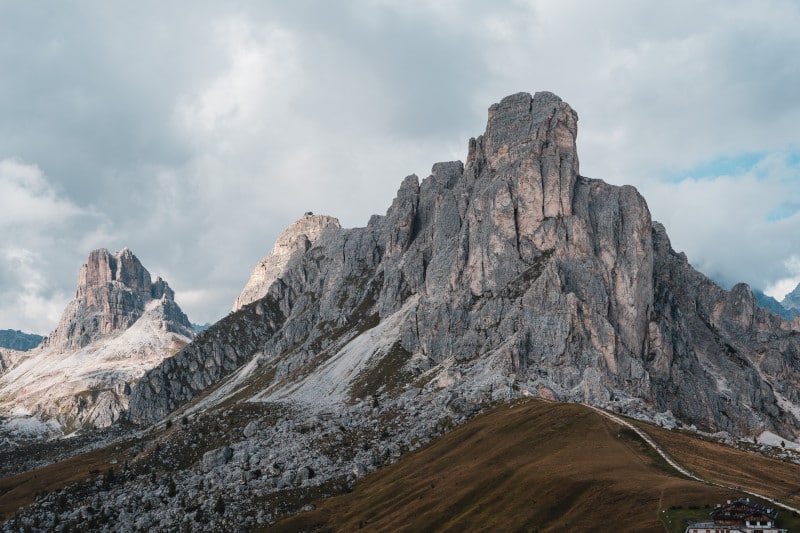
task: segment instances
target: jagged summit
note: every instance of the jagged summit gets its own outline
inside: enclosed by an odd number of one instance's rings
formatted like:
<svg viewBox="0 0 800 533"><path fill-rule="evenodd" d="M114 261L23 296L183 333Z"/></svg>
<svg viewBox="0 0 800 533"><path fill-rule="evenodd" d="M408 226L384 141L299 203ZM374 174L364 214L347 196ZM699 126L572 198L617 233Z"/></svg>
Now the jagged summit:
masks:
<svg viewBox="0 0 800 533"><path fill-rule="evenodd" d="M490 107L485 134L470 140L466 162L437 163L428 178L406 177L385 216L374 216L365 228L332 228L300 246L281 245L283 261L260 281L259 298L219 323L190 347L144 376L131 393L131 419L152 423L234 372L230 387L242 397L303 405L312 410L343 404L370 394L396 394L407 386L419 390L429 404L464 414L491 400L526 395L601 405L636 416L674 418L707 430L754 436L766 429L795 439L800 433L800 360L800 333L791 324L759 308L751 291L742 285L728 293L691 267L685 255L673 251L664 226L652 221L645 199L634 189L580 176L576 148L577 114L556 95L517 93ZM254 369L271 370L270 379L246 383ZM225 356L208 365L226 342ZM214 394L224 397L222 385Z"/></svg>
<svg viewBox="0 0 800 533"><path fill-rule="evenodd" d="M159 276L153 283L149 272L144 268L139 260L127 247L114 254L105 249L99 249L92 251L80 269L75 297L66 308L57 327L44 342L44 346L57 350L67 351L81 348L103 335L125 330L135 323L143 314L149 302L153 300L165 300L162 304L167 323L174 328L191 328L188 319L174 302L174 291Z"/></svg>
<svg viewBox="0 0 800 533"><path fill-rule="evenodd" d="M744 284L726 292L690 266L685 255L673 251L664 226L652 221L644 198L632 187L619 187L579 175L576 151L577 115L553 94L513 95L490 108L485 134L471 140L466 160L434 164L428 178L405 177L386 215L371 217L366 227L343 229L332 223L311 238L301 224L322 225L305 217L290 227L254 275L253 292L241 300L239 308L197 336L196 340L143 375L131 390L127 420L156 427L137 442L143 475L102 493L103 516L119 517L119 523L176 529L187 522L187 509L206 510L220 494L233 513L213 513L215 529L252 528L252 516L297 504L297 493L314 494L387 464L467 420L494 403L527 396L590 404L670 427L695 425L731 442L760 436L762 442L786 440L786 454L800 434L800 335L797 327L757 307L753 293ZM132 494L165 494L165 483L150 477L154 466L168 468L180 497L152 499L152 514L126 510ZM561 428L547 436L548 448L560 449ZM223 492L231 480L238 490ZM163 430L179 419L182 427Z"/></svg>
<svg viewBox="0 0 800 533"><path fill-rule="evenodd" d="M93 250L80 268L75 296L65 309L57 327L43 342L40 348L12 358L5 357L10 361L0 379L0 415L35 416L42 421L54 419L61 428L77 428L84 424L106 426L117 420L127 406L130 383L194 338L194 332L188 319L174 300L174 291L159 277L154 281L136 256L128 248L113 254L105 249Z"/></svg>
<svg viewBox="0 0 800 533"><path fill-rule="evenodd" d="M261 298L266 294L270 285L284 273L293 257L303 254L312 246L327 228L341 229L339 221L333 217L308 213L293 223L282 232L270 253L254 268L248 281L241 293L233 305L233 312L245 305Z"/></svg>

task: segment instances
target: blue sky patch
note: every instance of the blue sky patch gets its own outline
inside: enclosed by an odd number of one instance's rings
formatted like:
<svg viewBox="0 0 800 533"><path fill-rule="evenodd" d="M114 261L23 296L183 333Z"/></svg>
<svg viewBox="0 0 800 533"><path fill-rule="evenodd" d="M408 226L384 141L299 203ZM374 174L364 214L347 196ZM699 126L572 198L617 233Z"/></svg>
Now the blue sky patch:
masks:
<svg viewBox="0 0 800 533"><path fill-rule="evenodd" d="M741 154L736 156L724 157L702 163L692 168L681 170L668 179L670 182L679 183L688 179L700 180L707 179L712 179L722 176L734 176L744 174L752 169L768 154L765 152L757 152ZM792 155L800 160L800 154L794 154Z"/></svg>
<svg viewBox="0 0 800 533"><path fill-rule="evenodd" d="M779 207L768 214L767 219L770 222L777 222L788 218L794 215L798 210L798 205L785 205Z"/></svg>

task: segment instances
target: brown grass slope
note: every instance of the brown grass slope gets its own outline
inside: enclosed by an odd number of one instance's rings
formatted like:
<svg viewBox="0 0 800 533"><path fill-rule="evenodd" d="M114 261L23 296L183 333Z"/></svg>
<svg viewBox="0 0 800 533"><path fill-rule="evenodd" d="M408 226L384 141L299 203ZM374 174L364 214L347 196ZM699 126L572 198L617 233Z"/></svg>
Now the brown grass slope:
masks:
<svg viewBox="0 0 800 533"><path fill-rule="evenodd" d="M764 494L796 508L800 507L800 467L792 463L747 452L702 439L692 433L681 431L669 431L651 424L635 422L643 429L670 455L686 468L702 478Z"/></svg>
<svg viewBox="0 0 800 533"><path fill-rule="evenodd" d="M315 511L297 515L275 525L271 531L501 531L665 531L658 514L668 507L712 504L743 495L680 477L631 430L624 429L583 406L530 400L496 408L403 459L395 465L369 475L357 485L352 493L324 500Z"/></svg>
<svg viewBox="0 0 800 533"><path fill-rule="evenodd" d="M108 469L114 467L112 460L117 458L117 463L121 462L122 454L116 453L109 446L95 451L78 455L41 468L0 479L0 521L7 519L19 508L33 503L35 496L41 492L51 492L60 490L70 484L83 482L95 478L101 473L106 473ZM115 468L120 468L118 463Z"/></svg>

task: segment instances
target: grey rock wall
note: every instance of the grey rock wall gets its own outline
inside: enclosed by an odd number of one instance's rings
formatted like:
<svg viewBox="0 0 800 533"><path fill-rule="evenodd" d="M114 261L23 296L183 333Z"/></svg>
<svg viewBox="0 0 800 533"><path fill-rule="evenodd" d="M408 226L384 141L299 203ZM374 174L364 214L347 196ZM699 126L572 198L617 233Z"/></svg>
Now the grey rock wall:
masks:
<svg viewBox="0 0 800 533"><path fill-rule="evenodd" d="M174 302L174 292L160 276L153 283L149 273L130 249L126 248L114 254L105 249L91 251L86 263L80 267L76 294L63 313L58 326L43 342L43 347L65 352L80 349L103 335L127 329L143 315L148 301L164 299L167 303L166 308L170 313L166 318L172 328L181 333L191 332L191 325L186 316Z"/></svg>
<svg viewBox="0 0 800 533"><path fill-rule="evenodd" d="M265 364L275 365L275 381L305 379L306 370L416 297L416 304L399 330L401 348L434 364L487 362L496 382L510 382L510 392L621 408L632 402L653 413L670 410L677 418L702 428L748 435L766 429L797 436L800 423L797 418L800 335L795 326L759 308L750 289L740 285L727 293L691 267L684 255L674 252L662 225L652 222L646 202L634 188L614 186L580 175L576 149L577 113L552 93L519 93L491 106L485 135L470 140L466 162L438 163L422 182L415 176L406 177L385 216L374 216L365 228L328 230L304 250L293 252L261 302L275 312L271 320L242 322L232 316L225 320L226 328L239 324L254 344L237 347L231 365L248 360L257 352ZM194 344L141 379L131 398L131 417L138 422L153 422L230 371L209 360L217 340L201 336ZM449 382L472 379L455 369ZM463 394L477 394L461 382Z"/></svg>

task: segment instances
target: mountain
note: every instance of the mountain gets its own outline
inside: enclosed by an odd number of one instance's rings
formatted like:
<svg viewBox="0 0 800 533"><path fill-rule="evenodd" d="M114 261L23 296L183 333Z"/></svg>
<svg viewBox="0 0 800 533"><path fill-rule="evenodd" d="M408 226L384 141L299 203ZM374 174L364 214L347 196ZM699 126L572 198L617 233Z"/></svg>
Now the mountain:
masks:
<svg viewBox="0 0 800 533"><path fill-rule="evenodd" d="M5 348L18 351L26 351L37 347L43 339L40 335L24 333L18 330L0 330L0 348Z"/></svg>
<svg viewBox="0 0 800 533"><path fill-rule="evenodd" d="M791 292L785 296L781 303L784 308L791 310L796 311L800 314L800 283L792 292Z"/></svg>
<svg viewBox="0 0 800 533"><path fill-rule="evenodd" d="M796 489L779 493L780 480L793 480L794 442L800 432L798 385L799 326L761 308L746 284L726 291L692 268L686 256L673 250L663 226L651 220L647 204L634 188L614 186L580 175L576 148L577 114L555 94L544 93L511 95L490 107L485 134L470 140L466 162L437 163L428 178L406 177L385 216L373 216L365 227L345 229L332 218L308 213L284 232L272 252L258 265L231 313L132 382L125 419L140 429L120 436L107 447L22 474L13 465L64 456L68 444L16 449L0 489L2 511L17 509L39 493L39 500L16 516L13 529L34 523L82 530L103 529L108 524L121 531L156 529L250 530L269 526L313 501L354 490L369 473L410 457L413 470L426 469L408 491L399 485L363 482L370 490L361 501L343 500L352 510L330 520L343 529L380 522L382 508L390 531L399 515L449 517L462 502L468 517L480 516L481 508L544 520L569 511L576 519L610 506L621 516L642 500L651 526L662 504L651 500L658 494L683 506L684 486L641 466L641 454L626 452L587 406L558 407L556 401L591 404L694 436L669 454L701 457L703 438L773 455L784 461L754 479L796 506ZM482 425L469 422L482 412L533 395L543 410ZM727 484L751 487L750 452L724 463L744 478ZM432 482L457 499L428 502L420 491ZM697 471L707 466L719 474L722 462L686 460ZM415 463L410 453L433 442L434 453ZM501 464L524 452L528 443L535 453L510 468ZM512 496L507 507L480 496L481 492ZM630 476L608 473L623 463L631 465ZM94 335L102 327L75 327L74 333ZM631 482L641 474L653 487Z"/></svg>
<svg viewBox="0 0 800 533"><path fill-rule="evenodd" d="M774 314L776 314L787 320L790 320L796 316L800 316L800 309L796 310L786 307L783 304L772 297L767 295L759 290L753 290L758 305Z"/></svg>
<svg viewBox="0 0 800 533"><path fill-rule="evenodd" d="M0 348L0 375L1 375L12 367L16 365L19 359L24 356L23 352L6 348Z"/></svg>
<svg viewBox="0 0 800 533"><path fill-rule="evenodd" d="M193 399L210 386L245 399L286 402L316 411L378 394L395 395L411 385L443 391L468 411L495 399L532 395L563 401L586 402L645 417L663 413L704 430L751 436L769 430L795 439L800 433L798 383L800 333L784 320L760 308L752 291L744 284L726 292L690 266L684 254L673 251L663 225L652 221L645 200L630 186L619 187L579 175L576 147L577 114L556 95L545 93L513 95L490 107L485 135L470 140L467 162L438 163L421 184L415 175L406 177L385 216L373 216L365 228L343 229L332 224L312 242L284 246L261 263L236 305L248 301L251 287L271 284L265 295L218 322L183 351L143 376L131 394L130 419L151 424ZM328 219L310 215L294 224L324 225ZM220 381L236 371L227 386Z"/></svg>
<svg viewBox="0 0 800 533"><path fill-rule="evenodd" d="M40 347L17 357L13 366L0 377L0 414L7 417L44 422L52 420L67 431L86 426L106 426L117 420L126 407L131 384L145 372L190 342L193 337L193 331L185 315L174 301L174 293L162 278L152 281L149 273L130 250L124 249L114 255L101 248L92 252L80 270L75 297L67 306L56 329L43 341Z"/></svg>
<svg viewBox="0 0 800 533"><path fill-rule="evenodd" d="M339 222L336 218L325 216L314 216L312 212L307 214L292 224L281 233L270 253L260 262L255 267L246 285L233 305L233 311L237 311L245 305L260 299L266 295L270 286L285 273L291 258L299 253L304 253L317 241L326 228L341 229Z"/></svg>

